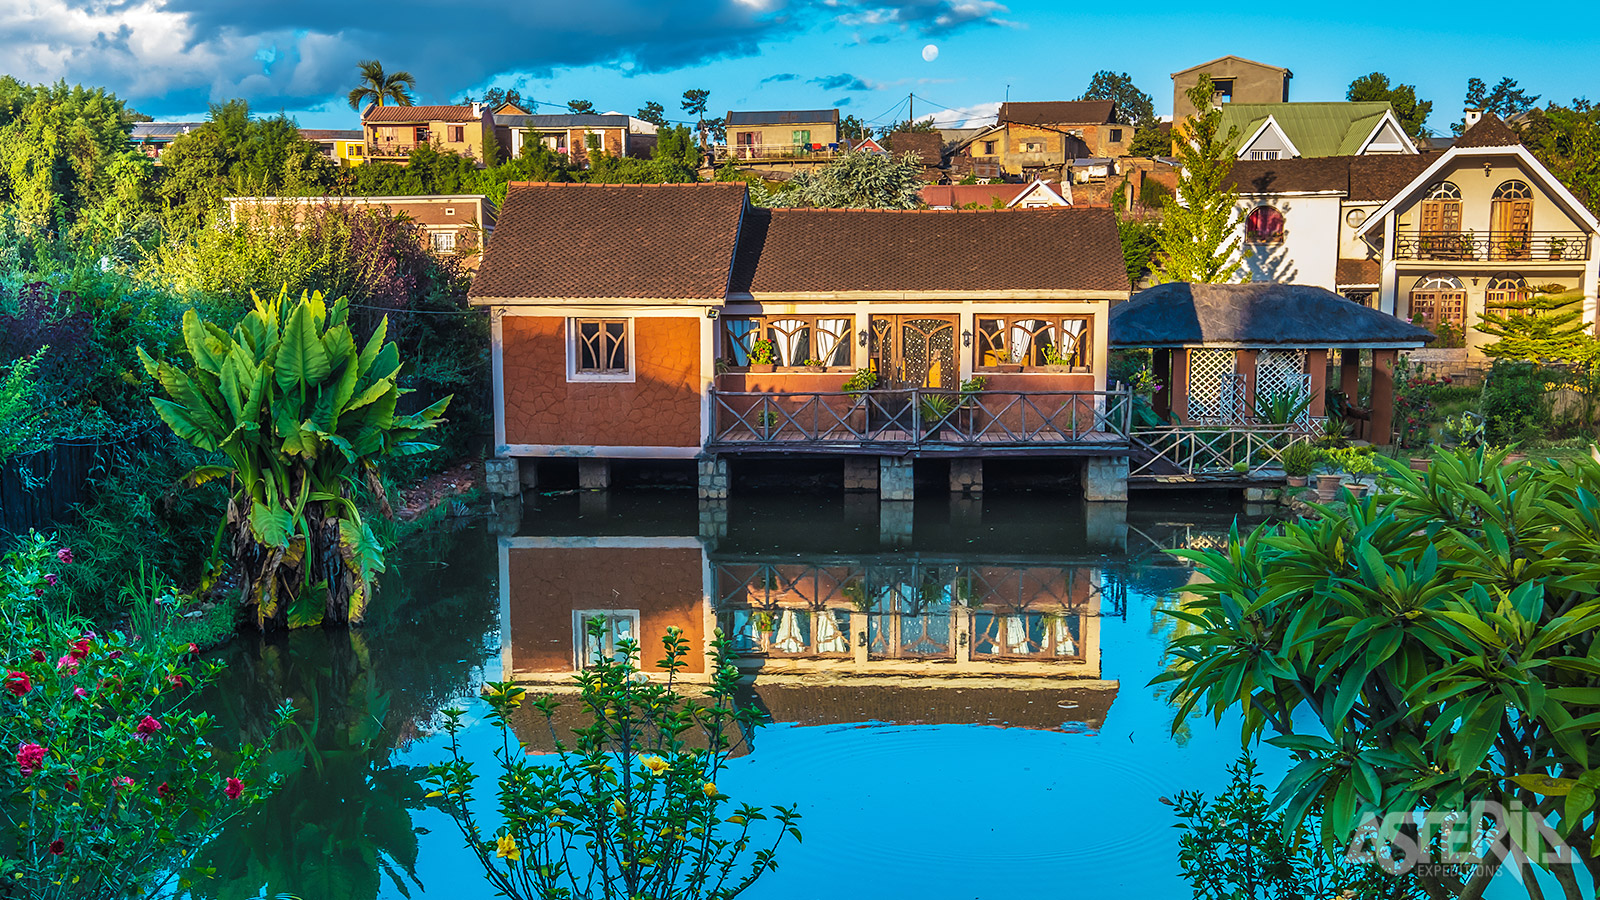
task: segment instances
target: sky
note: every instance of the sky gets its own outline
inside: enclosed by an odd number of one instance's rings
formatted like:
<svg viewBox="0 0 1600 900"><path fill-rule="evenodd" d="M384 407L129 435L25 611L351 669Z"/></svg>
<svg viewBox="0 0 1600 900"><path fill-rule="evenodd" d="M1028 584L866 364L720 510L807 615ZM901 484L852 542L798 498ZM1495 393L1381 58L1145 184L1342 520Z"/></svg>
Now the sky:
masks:
<svg viewBox="0 0 1600 900"><path fill-rule="evenodd" d="M157 120L203 120L209 104L241 96L259 113L286 111L304 127L357 128L360 122L343 97L356 83L356 62L370 57L416 76L418 103L448 103L493 87L516 88L545 112L561 112L570 99L587 99L600 109L632 112L653 99L677 119L683 90L710 89L710 110L836 107L875 126L906 118L909 95L918 119L934 114L939 125L987 124L1001 100L1075 100L1098 69L1127 72L1164 115L1172 110L1171 73L1229 53L1292 69L1290 100L1340 100L1353 77L1380 70L1436 104L1428 126L1441 133L1460 117L1466 80L1512 77L1543 102L1600 97L1600 59L1588 39L1600 22L1600 10L1590 4L1548 0L1528 22L1516 23L1503 4L1486 2L1351 4L1301 2L1227 5L1151 0L1138 4L1095 4L1016 0L452 0L0 0L0 72L31 82L64 80L106 87Z"/></svg>

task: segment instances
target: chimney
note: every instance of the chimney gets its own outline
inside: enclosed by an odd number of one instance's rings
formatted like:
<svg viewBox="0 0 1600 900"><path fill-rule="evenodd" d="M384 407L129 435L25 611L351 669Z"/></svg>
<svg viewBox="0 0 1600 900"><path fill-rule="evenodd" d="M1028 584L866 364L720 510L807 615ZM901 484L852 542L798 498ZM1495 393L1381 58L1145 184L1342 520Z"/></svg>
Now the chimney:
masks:
<svg viewBox="0 0 1600 900"><path fill-rule="evenodd" d="M474 118L481 118L483 111L483 104L478 101L473 101L471 105L472 107L472 114Z"/></svg>
<svg viewBox="0 0 1600 900"><path fill-rule="evenodd" d="M1482 108L1468 107L1464 109L1464 122L1465 128L1470 128L1476 124L1481 120L1483 113Z"/></svg>

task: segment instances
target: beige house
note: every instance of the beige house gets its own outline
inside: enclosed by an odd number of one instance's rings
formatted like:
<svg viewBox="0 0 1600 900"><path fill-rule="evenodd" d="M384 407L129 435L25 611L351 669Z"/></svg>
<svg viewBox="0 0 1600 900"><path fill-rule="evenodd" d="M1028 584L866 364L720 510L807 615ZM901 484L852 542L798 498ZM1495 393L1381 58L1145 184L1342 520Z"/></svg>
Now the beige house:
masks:
<svg viewBox="0 0 1600 900"><path fill-rule="evenodd" d="M485 139L493 134L493 115L483 104L475 102L467 105L433 106L370 106L363 115L363 129L367 158L372 161L405 162L413 149L428 144L440 152L452 152L478 161L480 166L485 165Z"/></svg>
<svg viewBox="0 0 1600 900"><path fill-rule="evenodd" d="M839 133L840 113L836 108L822 110L730 111L727 115L727 151L730 157L739 162L761 163L774 161L797 162L833 159L842 149Z"/></svg>
<svg viewBox="0 0 1600 900"><path fill-rule="evenodd" d="M477 269L489 236L493 233L497 209L485 195L411 195L405 196L225 197L231 223L236 224L253 213L278 214L300 223L315 208L333 206L375 208L406 217L425 230L429 247L436 255L458 258L469 272Z"/></svg>
<svg viewBox="0 0 1600 900"><path fill-rule="evenodd" d="M1174 121L1180 121L1196 112L1186 93L1197 84L1202 75L1210 75L1216 90L1213 101L1218 104L1237 103L1287 103L1289 95L1289 83L1293 73L1288 69L1229 55L1172 73Z"/></svg>

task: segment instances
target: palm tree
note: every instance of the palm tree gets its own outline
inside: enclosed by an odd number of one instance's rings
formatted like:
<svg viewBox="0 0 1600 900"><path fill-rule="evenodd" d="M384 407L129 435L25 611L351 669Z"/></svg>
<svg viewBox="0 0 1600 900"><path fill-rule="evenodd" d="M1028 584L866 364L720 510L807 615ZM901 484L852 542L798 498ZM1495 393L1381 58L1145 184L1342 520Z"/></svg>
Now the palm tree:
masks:
<svg viewBox="0 0 1600 900"><path fill-rule="evenodd" d="M359 110L365 102L382 107L391 99L398 106L413 106L413 99L410 92L415 89L415 77L404 70L386 74L379 60L366 60L358 63L361 76L361 85L348 93L348 100L352 110Z"/></svg>

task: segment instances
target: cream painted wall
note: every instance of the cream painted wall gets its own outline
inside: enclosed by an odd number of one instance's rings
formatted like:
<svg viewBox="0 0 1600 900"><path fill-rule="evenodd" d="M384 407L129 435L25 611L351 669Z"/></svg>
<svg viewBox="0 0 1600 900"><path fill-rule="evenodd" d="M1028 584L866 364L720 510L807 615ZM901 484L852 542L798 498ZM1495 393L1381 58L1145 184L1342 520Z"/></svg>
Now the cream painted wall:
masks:
<svg viewBox="0 0 1600 900"><path fill-rule="evenodd" d="M1489 158L1490 169L1486 178L1483 157L1467 157L1460 160L1438 179L1452 182L1460 189L1462 198L1462 232L1472 231L1482 234L1491 230L1491 209L1493 192L1505 181L1516 179L1525 182L1533 191L1533 231L1578 231L1582 226L1567 215L1526 170L1512 158ZM1397 232L1415 234L1420 228L1420 201L1400 211L1397 223Z"/></svg>
<svg viewBox="0 0 1600 900"><path fill-rule="evenodd" d="M1244 244L1254 255L1243 263L1253 280L1313 285L1333 290L1336 285L1336 273L1341 233L1341 198L1336 195L1310 195L1306 196L1242 197L1239 208L1240 225L1235 234L1244 238L1244 218L1259 205L1271 205L1284 215L1286 236L1279 244Z"/></svg>

